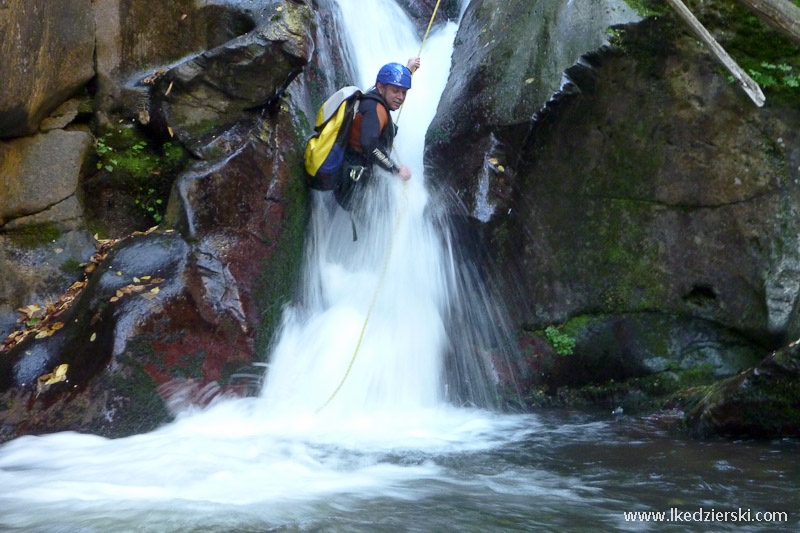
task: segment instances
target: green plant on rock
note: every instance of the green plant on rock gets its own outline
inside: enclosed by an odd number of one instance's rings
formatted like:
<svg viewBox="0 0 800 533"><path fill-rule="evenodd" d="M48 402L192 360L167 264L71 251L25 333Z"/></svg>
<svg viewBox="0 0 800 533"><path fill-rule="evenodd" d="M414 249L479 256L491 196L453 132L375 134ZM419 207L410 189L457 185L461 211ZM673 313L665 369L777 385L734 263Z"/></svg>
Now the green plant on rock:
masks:
<svg viewBox="0 0 800 533"><path fill-rule="evenodd" d="M753 79L755 81L764 88L769 87L776 87L795 88L800 87L800 73L796 74L792 73L793 68L787 64L783 63L777 65L764 61L759 64L760 70L749 69L749 73Z"/></svg>
<svg viewBox="0 0 800 533"><path fill-rule="evenodd" d="M556 326L548 326L544 331L545 337L550 344L555 348L558 354L564 356L572 354L576 343L575 339L571 336L561 331Z"/></svg>
<svg viewBox="0 0 800 533"><path fill-rule="evenodd" d="M153 188L147 188L146 193L140 188L141 193L139 197L135 199L135 204L139 207L157 223L161 222L163 218L163 199L156 197L156 190Z"/></svg>
<svg viewBox="0 0 800 533"><path fill-rule="evenodd" d="M112 177L113 186L128 193L136 206L157 223L162 222L166 199L169 193L174 176L183 168L188 158L186 150L180 144L168 142L161 144L145 137L144 133L132 127L120 127L101 136L96 140L97 169L109 173Z"/></svg>

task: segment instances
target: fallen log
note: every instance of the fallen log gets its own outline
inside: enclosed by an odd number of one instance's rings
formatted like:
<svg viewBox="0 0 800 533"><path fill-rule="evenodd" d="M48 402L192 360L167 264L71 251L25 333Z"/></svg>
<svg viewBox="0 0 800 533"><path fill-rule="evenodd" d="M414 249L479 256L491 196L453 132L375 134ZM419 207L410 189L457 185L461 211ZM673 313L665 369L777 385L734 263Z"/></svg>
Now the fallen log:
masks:
<svg viewBox="0 0 800 533"><path fill-rule="evenodd" d="M800 8L788 0L738 0L738 2L752 11L767 24L800 46Z"/></svg>
<svg viewBox="0 0 800 533"><path fill-rule="evenodd" d="M766 99L760 87L730 56L691 12L681 0L666 0L684 21L688 24L698 38L709 47L712 53L727 69L755 104L760 107L764 105Z"/></svg>

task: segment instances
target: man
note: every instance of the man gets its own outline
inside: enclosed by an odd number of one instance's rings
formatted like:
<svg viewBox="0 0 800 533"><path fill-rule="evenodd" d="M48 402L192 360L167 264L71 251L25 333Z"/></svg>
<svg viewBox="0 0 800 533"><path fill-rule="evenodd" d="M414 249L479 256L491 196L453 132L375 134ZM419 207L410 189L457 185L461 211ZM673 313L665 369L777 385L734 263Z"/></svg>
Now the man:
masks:
<svg viewBox="0 0 800 533"><path fill-rule="evenodd" d="M350 130L349 142L345 151L345 160L342 169L344 176L334 191L334 195L341 206L347 210L351 210L356 192L362 189L371 176L374 165L405 180L411 179L411 171L407 166L397 164L390 158L397 127L392 121L389 112L399 109L402 105L411 86L412 72L420 67L420 57L411 57L406 66L396 63L388 63L379 70L374 87L365 92L361 99L358 110Z"/></svg>

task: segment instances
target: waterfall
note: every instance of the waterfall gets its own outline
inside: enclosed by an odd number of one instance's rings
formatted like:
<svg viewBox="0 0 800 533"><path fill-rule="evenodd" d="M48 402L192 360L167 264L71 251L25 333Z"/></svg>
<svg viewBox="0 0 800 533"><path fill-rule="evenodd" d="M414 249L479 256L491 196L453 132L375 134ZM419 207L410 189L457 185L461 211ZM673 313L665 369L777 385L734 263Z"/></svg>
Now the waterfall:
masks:
<svg viewBox="0 0 800 533"><path fill-rule="evenodd" d="M398 411L433 406L446 400L486 407L497 403L488 348L497 348L503 334L493 332L499 323L481 283L456 252L441 202L429 197L425 183L422 158L426 130L434 116L440 96L447 81L456 25L451 22L429 35L422 56L422 66L415 74L404 107L393 115L399 126L393 156L413 169L413 178L404 185L398 178L380 172L374 177L359 209L352 216L335 206L329 193L315 193L302 295L286 313L280 338L273 355L263 394L269 405L281 404L283 411L308 412L320 407L336 392L328 408L343 413ZM355 83L365 91L373 85L380 66L393 60L402 63L419 52L420 41L408 16L391 0L339 0L343 26L351 40L350 61L357 69ZM359 240L352 241L353 219Z"/></svg>
<svg viewBox="0 0 800 533"><path fill-rule="evenodd" d="M91 530L190 531L198 524L209 530L229 531L253 524L274 526L302 519L332 497L350 494L357 498L422 498L427 489L417 483L442 475L442 468L425 458L440 454L490 449L526 434L517 418L483 409L497 403L491 352L502 347L501 317L493 310L487 289L454 244L441 199L429 195L422 160L424 137L447 79L456 25L451 22L431 33L401 115L394 156L414 172L406 185L393 176L375 175L352 217L336 206L330 193L314 193L302 289L285 313L259 397L219 399L203 410L182 412L174 422L150 433L114 440L68 432L40 437L24 436L0 447L0 525L8 530ZM417 53L421 42L406 14L390 0L339 0L343 24L349 35L357 85L369 89L380 65L392 61L404 62ZM353 224L359 237L353 241Z"/></svg>

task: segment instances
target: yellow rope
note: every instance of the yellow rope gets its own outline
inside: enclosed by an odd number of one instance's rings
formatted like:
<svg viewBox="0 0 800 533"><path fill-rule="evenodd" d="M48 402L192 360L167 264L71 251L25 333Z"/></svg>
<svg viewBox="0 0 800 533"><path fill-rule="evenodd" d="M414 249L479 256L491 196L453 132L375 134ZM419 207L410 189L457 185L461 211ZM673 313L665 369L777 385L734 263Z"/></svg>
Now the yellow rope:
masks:
<svg viewBox="0 0 800 533"><path fill-rule="evenodd" d="M390 239L387 252L383 262L381 273L370 304L356 347L345 374L336 388L325 403L317 410L317 413L326 407L333 399L342 387L351 371L357 355L360 349L369 320L376 303L381 286L387 270L395 236L401 219L403 209L405 205L407 186L407 182L404 182L403 196L401 208L398 212Z"/></svg>
<svg viewBox="0 0 800 533"><path fill-rule="evenodd" d="M405 207L407 194L407 180L403 187L403 195L400 208L398 211L393 230L391 234L389 243L382 267L381 273L376 287L353 355L346 371L344 375L336 388L324 404L316 410L317 414L328 405L338 393L344 384L351 371L361 346L368 323L377 300L378 295L387 270L393 246L395 236ZM441 0L438 0L423 38L418 55L420 56L438 9ZM402 105L396 121L399 122L400 115L402 112Z"/></svg>

